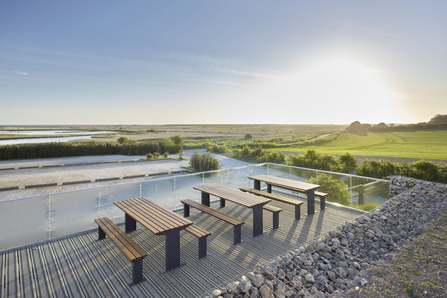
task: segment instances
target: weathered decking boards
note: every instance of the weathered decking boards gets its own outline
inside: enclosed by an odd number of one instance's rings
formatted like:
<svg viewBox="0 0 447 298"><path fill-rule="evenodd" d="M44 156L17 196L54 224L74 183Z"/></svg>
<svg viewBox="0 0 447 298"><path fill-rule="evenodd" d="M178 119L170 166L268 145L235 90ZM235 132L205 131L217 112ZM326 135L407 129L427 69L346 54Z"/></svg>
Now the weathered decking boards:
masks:
<svg viewBox="0 0 447 298"><path fill-rule="evenodd" d="M186 265L164 274L158 272L164 268L164 237L155 235L143 228L129 234L149 255L144 259L143 274L147 280L131 288L128 284L131 280L131 265L110 239L95 241L98 236L96 231L70 237L35 246L0 254L0 298L7 297L196 297L228 280L245 272L253 267L311 239L336 226L360 215L360 211L334 207L329 203L324 211L295 221L293 206L274 201L269 204L283 208L279 229L271 229L272 212L264 212L265 219L264 226L265 234L254 238L250 237L252 230L251 210L229 202L221 211L247 222L242 228L243 243L232 245L233 230L231 226L211 216L192 210L190 220L212 233L208 240L208 257L197 260L197 239L185 231L181 232L181 258ZM211 206L218 209L219 202L214 202Z"/></svg>

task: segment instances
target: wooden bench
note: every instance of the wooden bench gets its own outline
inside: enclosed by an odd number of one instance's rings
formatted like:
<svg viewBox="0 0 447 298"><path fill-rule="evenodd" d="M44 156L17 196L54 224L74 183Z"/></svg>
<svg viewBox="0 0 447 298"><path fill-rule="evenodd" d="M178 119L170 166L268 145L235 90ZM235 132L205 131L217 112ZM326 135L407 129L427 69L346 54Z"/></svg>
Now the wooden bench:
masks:
<svg viewBox="0 0 447 298"><path fill-rule="evenodd" d="M294 205L295 207L295 219L297 220L301 218L301 205L304 203L281 194L275 193L270 193L263 191L262 191L247 187L240 187L240 191L248 192L256 195L265 197L279 201L289 204Z"/></svg>
<svg viewBox="0 0 447 298"><path fill-rule="evenodd" d="M197 258L199 259L208 255L207 252L207 237L211 235L211 233L202 228L195 224L184 229L185 231L198 238L198 256Z"/></svg>
<svg viewBox="0 0 447 298"><path fill-rule="evenodd" d="M132 268L133 276L131 286L141 282L145 280L143 277L143 260L148 254L142 249L120 228L116 225L107 217L102 217L104 218L95 219L95 221L98 225L98 240L106 239L106 235L110 236L109 237L132 263Z"/></svg>
<svg viewBox="0 0 447 298"><path fill-rule="evenodd" d="M263 208L263 210L269 211L273 213L273 228L279 228L279 212L282 211L282 208L277 207L270 205L264 205Z"/></svg>
<svg viewBox="0 0 447 298"><path fill-rule="evenodd" d="M245 222L237 219L217 210L189 199L180 201L184 204L184 217L190 217L190 207L191 207L215 217L228 223L234 226L234 244L241 243L241 227Z"/></svg>
<svg viewBox="0 0 447 298"><path fill-rule="evenodd" d="M324 210L325 208L325 202L326 196L329 194L325 193L316 191L314 192L315 196L316 196L320 198L320 210Z"/></svg>

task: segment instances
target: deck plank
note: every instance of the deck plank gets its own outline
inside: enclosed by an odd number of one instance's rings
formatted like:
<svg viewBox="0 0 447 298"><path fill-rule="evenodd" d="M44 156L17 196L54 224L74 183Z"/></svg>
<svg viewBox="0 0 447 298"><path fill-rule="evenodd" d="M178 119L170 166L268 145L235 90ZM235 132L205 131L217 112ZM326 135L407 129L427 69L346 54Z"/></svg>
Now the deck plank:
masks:
<svg viewBox="0 0 447 298"><path fill-rule="evenodd" d="M211 207L245 222L241 229L243 242L233 246L233 227L216 218L192 208L188 219L212 233L208 238L208 257L197 260L198 239L185 231L181 231L181 259L186 265L162 275L159 271L165 268L165 236L155 235L139 224L137 230L128 234L148 255L143 261L143 274L147 280L130 288L128 284L131 280L131 264L109 238L96 242L98 235L96 230L27 248L0 254L0 276L7 274L7 280L5 297L16 296L22 287L22 297L33 297L34 290L42 297L51 297L54 289L54 296L64 296L64 288L73 297L196 297L243 273L261 263L269 260L312 239L336 226L361 215L361 211L339 208L327 203L326 209L310 216L302 215L302 219L294 220L294 206L273 200L270 205L284 209L280 214L280 228L272 229L273 213L264 211L264 227L265 233L256 237L251 237L253 227L252 210L230 202L223 208L219 208L219 201L211 203ZM18 276L22 278L23 286L18 283ZM307 207L304 201L303 210ZM177 213L182 216L183 211ZM320 203L316 201L317 208Z"/></svg>

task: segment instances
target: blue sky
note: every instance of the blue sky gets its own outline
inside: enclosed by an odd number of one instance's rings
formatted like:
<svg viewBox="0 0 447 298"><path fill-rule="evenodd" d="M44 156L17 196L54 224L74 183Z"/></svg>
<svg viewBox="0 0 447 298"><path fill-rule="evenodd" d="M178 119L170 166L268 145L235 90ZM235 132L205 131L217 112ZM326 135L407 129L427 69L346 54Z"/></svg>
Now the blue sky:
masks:
<svg viewBox="0 0 447 298"><path fill-rule="evenodd" d="M349 123L356 120L369 123L387 122L400 123L427 121L435 114L447 114L447 1L441 1L151 1L18 1L0 2L0 125L21 124L126 124L221 123Z"/></svg>

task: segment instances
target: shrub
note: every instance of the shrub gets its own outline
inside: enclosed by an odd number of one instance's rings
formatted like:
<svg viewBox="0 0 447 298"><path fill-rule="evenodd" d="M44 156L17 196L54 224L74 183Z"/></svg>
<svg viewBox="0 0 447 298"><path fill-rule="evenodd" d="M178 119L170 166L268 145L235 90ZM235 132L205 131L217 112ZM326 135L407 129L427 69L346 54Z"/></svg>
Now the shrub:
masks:
<svg viewBox="0 0 447 298"><path fill-rule="evenodd" d="M182 160L183 158L183 156L184 154L182 150L180 153L179 151L179 159Z"/></svg>
<svg viewBox="0 0 447 298"><path fill-rule="evenodd" d="M357 162L354 156L348 153L339 156L339 163L341 166L341 172L348 173L357 168Z"/></svg>
<svg viewBox="0 0 447 298"><path fill-rule="evenodd" d="M176 136L171 137L171 139L174 143L175 144L179 145L183 145L184 141L182 137L180 135L176 135Z"/></svg>
<svg viewBox="0 0 447 298"><path fill-rule="evenodd" d="M155 159L158 159L160 155L160 153L156 152L153 153Z"/></svg>
<svg viewBox="0 0 447 298"><path fill-rule="evenodd" d="M191 167L197 172L201 172L208 171L216 170L220 168L220 164L218 160L216 158L212 157L210 153L207 152L202 155L197 151L195 151L191 157L190 162Z"/></svg>
<svg viewBox="0 0 447 298"><path fill-rule="evenodd" d="M251 152L251 148L249 146L245 145L241 150L240 153L242 157L247 157Z"/></svg>
<svg viewBox="0 0 447 298"><path fill-rule="evenodd" d="M152 153L147 153L146 155L147 159L151 160L154 156L153 155Z"/></svg>
<svg viewBox="0 0 447 298"><path fill-rule="evenodd" d="M346 185L343 181L339 181L324 173L320 173L318 176L318 181L313 177L308 180L308 183L317 184L322 186L318 190L322 192L328 193L327 200L332 202L336 202L346 206L350 206L350 195Z"/></svg>
<svg viewBox="0 0 447 298"><path fill-rule="evenodd" d="M165 152L164 154L164 158L168 158L169 156L169 152Z"/></svg>
<svg viewBox="0 0 447 298"><path fill-rule="evenodd" d="M246 134L244 138L247 140L249 139L253 139L253 136L250 134Z"/></svg>
<svg viewBox="0 0 447 298"><path fill-rule="evenodd" d="M117 142L120 144L123 144L128 142L128 139L125 137L122 137L118 138Z"/></svg>

